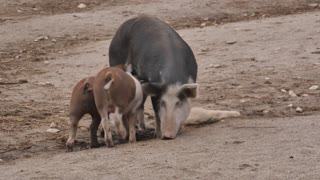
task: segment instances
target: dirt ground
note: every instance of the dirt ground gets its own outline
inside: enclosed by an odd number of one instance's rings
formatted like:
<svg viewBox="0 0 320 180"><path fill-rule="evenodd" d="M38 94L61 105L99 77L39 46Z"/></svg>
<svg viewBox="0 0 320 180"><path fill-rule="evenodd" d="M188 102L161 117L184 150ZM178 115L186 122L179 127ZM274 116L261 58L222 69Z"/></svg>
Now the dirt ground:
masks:
<svg viewBox="0 0 320 180"><path fill-rule="evenodd" d="M319 159L319 132L318 124L320 105L320 89L310 90L311 86L320 85L320 8L311 4L320 2L316 0L208 0L204 1L196 0L149 0L116 1L112 0L57 0L53 1L45 0L0 0L0 161L1 174L8 179L68 178L68 173L74 178L92 177L94 179L108 178L115 179L153 178L176 179L210 179L214 177L222 179L290 179L298 177L305 179L320 179L320 174L315 170L320 168ZM88 129L89 117L84 118L78 131L78 142L74 153L64 153L64 145L67 137L68 123L68 106L73 85L81 78L94 74L108 62L108 47L113 34L122 22L141 13L158 17L177 29L179 34L185 39L194 51L199 67L198 82L200 86L200 97L193 101L193 105L209 109L238 110L243 114L240 119L226 121L206 126L188 127L174 141L149 140L149 132L140 135L143 141L133 145L120 145L112 149L104 147L94 150L88 149L89 135ZM52 122L57 123L61 132L52 134L46 132ZM146 118L148 122L153 121L153 114L149 102L146 108ZM76 7L82 2L88 6L82 9ZM303 112L296 112L297 107L301 108Z"/></svg>

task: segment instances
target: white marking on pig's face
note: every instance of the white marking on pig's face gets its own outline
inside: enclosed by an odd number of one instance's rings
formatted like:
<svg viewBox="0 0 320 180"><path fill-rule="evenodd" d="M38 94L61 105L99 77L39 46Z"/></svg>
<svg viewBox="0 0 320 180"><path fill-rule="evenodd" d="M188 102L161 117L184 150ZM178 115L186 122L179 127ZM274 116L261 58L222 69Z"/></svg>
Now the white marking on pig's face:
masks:
<svg viewBox="0 0 320 180"><path fill-rule="evenodd" d="M194 87L191 87L192 90L189 89L189 85L175 85L173 86L169 86L167 91L162 97L160 103L160 108L159 114L161 122L161 130L163 138L175 138L181 127L183 125L187 118L190 112L190 110L189 91L193 90ZM188 93L187 94L183 94L186 89L187 88L188 88ZM190 94L195 94L196 92L192 93Z"/></svg>

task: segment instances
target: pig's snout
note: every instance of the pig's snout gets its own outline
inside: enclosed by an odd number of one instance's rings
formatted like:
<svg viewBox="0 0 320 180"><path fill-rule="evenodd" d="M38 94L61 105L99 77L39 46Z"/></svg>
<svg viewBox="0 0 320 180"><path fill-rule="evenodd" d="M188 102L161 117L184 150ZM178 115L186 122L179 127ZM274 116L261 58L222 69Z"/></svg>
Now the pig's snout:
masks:
<svg viewBox="0 0 320 180"><path fill-rule="evenodd" d="M163 133L162 139L166 140L170 140L175 138L176 136L173 132L167 131Z"/></svg>

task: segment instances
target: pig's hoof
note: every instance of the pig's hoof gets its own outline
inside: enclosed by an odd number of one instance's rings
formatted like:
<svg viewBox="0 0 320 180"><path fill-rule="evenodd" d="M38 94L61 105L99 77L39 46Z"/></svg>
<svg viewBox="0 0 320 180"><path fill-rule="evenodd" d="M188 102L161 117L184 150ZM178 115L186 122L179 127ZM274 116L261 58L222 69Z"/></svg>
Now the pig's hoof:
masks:
<svg viewBox="0 0 320 180"><path fill-rule="evenodd" d="M90 148L99 148L100 146L100 144L98 143L92 143L94 144L90 144Z"/></svg>
<svg viewBox="0 0 320 180"><path fill-rule="evenodd" d="M133 138L128 141L131 143L135 143L136 142L136 138Z"/></svg>
<svg viewBox="0 0 320 180"><path fill-rule="evenodd" d="M114 147L114 143L112 142L107 142L106 145L109 149L110 148Z"/></svg>
<svg viewBox="0 0 320 180"><path fill-rule="evenodd" d="M155 132L154 134L154 138L156 138L161 139L162 137L161 131L159 134L159 132Z"/></svg>
<svg viewBox="0 0 320 180"><path fill-rule="evenodd" d="M73 145L66 145L66 152L73 152Z"/></svg>

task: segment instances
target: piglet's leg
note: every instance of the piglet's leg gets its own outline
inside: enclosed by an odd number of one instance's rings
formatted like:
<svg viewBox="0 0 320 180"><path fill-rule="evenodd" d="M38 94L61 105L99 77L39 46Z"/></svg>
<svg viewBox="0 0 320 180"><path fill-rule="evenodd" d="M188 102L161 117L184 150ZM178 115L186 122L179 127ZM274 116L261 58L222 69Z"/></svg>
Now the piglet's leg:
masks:
<svg viewBox="0 0 320 180"><path fill-rule="evenodd" d="M122 121L123 117L123 115L118 112L116 112L114 116L114 119L116 127L117 133L119 137L121 140L125 140L127 135L127 132Z"/></svg>
<svg viewBox="0 0 320 180"><path fill-rule="evenodd" d="M132 143L136 142L136 131L135 124L136 126L137 113L135 112L133 113L129 113L128 116L129 132L129 142Z"/></svg>
<svg viewBox="0 0 320 180"><path fill-rule="evenodd" d="M69 137L66 144L67 151L73 151L73 147L75 142L77 127L80 119L81 119L81 117L75 116L71 115L73 116L70 116L70 122Z"/></svg>
<svg viewBox="0 0 320 180"><path fill-rule="evenodd" d="M100 116L92 116L92 121L90 127L90 140L91 138L90 146L91 148L95 148L99 147L99 143L97 137L97 131L100 124L101 119Z"/></svg>
<svg viewBox="0 0 320 180"><path fill-rule="evenodd" d="M110 122L108 117L108 113L107 112L103 114L105 115L101 117L103 118L101 119L103 128L104 129L105 137L105 142L108 147L113 147L114 145L112 138L111 129L111 122Z"/></svg>

